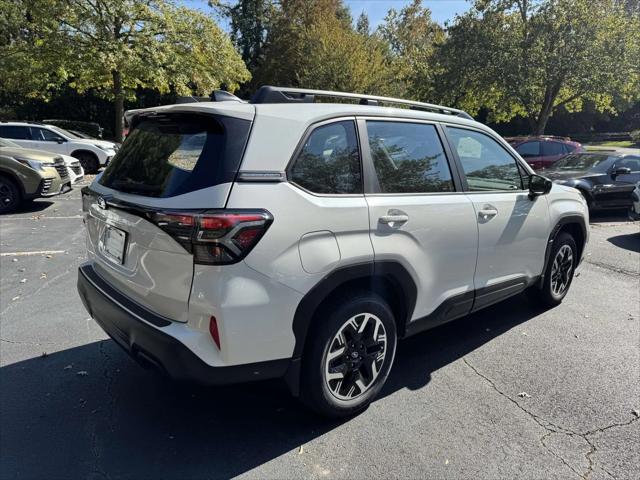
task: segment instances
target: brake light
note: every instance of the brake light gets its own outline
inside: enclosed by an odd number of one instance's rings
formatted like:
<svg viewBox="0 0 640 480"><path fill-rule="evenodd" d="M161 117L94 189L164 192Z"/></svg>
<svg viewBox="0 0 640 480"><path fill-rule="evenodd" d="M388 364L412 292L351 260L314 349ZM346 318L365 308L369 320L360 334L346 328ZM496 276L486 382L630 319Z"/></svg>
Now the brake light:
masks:
<svg viewBox="0 0 640 480"><path fill-rule="evenodd" d="M180 211L170 211L149 213L149 219L179 242L189 252L193 253L195 263L202 264L219 265L236 263L246 256L262 237L274 219L266 210L252 210L230 211L219 211L188 212Z"/></svg>

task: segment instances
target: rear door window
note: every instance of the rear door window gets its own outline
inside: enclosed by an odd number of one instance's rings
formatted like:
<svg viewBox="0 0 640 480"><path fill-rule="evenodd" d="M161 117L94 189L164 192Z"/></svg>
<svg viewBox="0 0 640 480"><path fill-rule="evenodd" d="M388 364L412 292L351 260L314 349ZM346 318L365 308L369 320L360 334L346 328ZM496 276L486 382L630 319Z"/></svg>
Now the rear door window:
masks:
<svg viewBox="0 0 640 480"><path fill-rule="evenodd" d="M321 194L359 194L363 192L359 150L354 121L346 120L319 126L309 135L295 161L289 170L288 177L292 182L311 192Z"/></svg>
<svg viewBox="0 0 640 480"><path fill-rule="evenodd" d="M367 121L367 128L369 145L381 192L386 193L426 193L455 191L448 163L440 140L434 125L417 123L378 121Z"/></svg>
<svg viewBox="0 0 640 480"><path fill-rule="evenodd" d="M4 138L22 140L26 140L30 139L28 127L24 126L18 126L7 125L3 126L0 126L0 137Z"/></svg>
<svg viewBox="0 0 640 480"><path fill-rule="evenodd" d="M141 120L136 124L100 179L102 185L119 191L153 197L170 197L233 181L238 170L249 134L251 121L231 117L178 113L155 115Z"/></svg>
<svg viewBox="0 0 640 480"><path fill-rule="evenodd" d="M544 156L549 156L562 155L566 153L561 143L552 141L548 141L543 143L543 148Z"/></svg>

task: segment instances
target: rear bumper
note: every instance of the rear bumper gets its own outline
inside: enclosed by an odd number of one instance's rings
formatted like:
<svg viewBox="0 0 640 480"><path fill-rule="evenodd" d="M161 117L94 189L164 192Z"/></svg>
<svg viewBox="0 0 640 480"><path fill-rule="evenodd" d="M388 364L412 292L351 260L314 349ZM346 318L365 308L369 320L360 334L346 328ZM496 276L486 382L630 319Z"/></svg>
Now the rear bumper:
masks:
<svg viewBox="0 0 640 480"><path fill-rule="evenodd" d="M79 267L78 278L78 291L85 307L94 319L112 339L136 360L146 366L154 367L174 379L209 385L219 385L283 377L290 363L290 359L284 359L240 365L216 367L207 364L181 342L162 329L173 323L135 303L113 288L98 275L89 263Z"/></svg>

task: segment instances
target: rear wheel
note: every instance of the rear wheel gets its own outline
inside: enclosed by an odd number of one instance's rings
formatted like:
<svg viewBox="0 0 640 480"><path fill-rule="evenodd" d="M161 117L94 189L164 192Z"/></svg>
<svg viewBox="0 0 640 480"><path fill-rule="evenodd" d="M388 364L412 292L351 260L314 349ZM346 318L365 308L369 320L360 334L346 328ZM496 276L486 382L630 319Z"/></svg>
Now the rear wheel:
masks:
<svg viewBox="0 0 640 480"><path fill-rule="evenodd" d="M0 213L8 213L13 211L21 204L21 197L20 190L13 180L5 176L0 176Z"/></svg>
<svg viewBox="0 0 640 480"><path fill-rule="evenodd" d="M377 295L366 293L361 293L350 299L336 302L320 314L316 320L320 322L309 335L310 343L307 347L303 359L301 385L301 398L305 404L320 414L331 417L343 417L356 414L364 410L377 395L386 381L394 359L396 346L396 329L393 315L387 303Z"/></svg>
<svg viewBox="0 0 640 480"><path fill-rule="evenodd" d="M560 232L554 241L549 261L544 273L544 280L541 288L535 287L529 288L528 293L531 298L546 305L551 307L559 305L567 294L573 279L578 260L576 243L572 236L565 232Z"/></svg>
<svg viewBox="0 0 640 480"><path fill-rule="evenodd" d="M75 158L78 159L82 167L86 173L93 174L98 172L99 167L99 163L97 157L93 154L89 152L75 152L71 155Z"/></svg>

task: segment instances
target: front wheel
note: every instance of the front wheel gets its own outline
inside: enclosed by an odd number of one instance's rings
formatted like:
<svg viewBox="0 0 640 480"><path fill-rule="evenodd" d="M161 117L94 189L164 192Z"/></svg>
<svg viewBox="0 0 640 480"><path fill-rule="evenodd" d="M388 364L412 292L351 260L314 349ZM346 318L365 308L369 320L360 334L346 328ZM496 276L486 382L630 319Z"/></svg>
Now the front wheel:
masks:
<svg viewBox="0 0 640 480"><path fill-rule="evenodd" d="M360 413L373 401L386 381L394 359L396 347L396 328L393 314L387 303L380 297L374 294L362 293L350 299L335 303L315 317L316 325L309 334L309 343L303 357L301 385L301 398L304 403L320 414L331 417L343 417Z"/></svg>
<svg viewBox="0 0 640 480"><path fill-rule="evenodd" d="M548 264L545 270L543 284L541 288L535 287L529 287L528 292L529 296L535 300L551 307L559 305L567 294L573 279L574 274L578 261L578 255L575 241L572 236L565 232L559 233L554 242Z"/></svg>
<svg viewBox="0 0 640 480"><path fill-rule="evenodd" d="M0 176L0 213L9 213L15 210L21 204L21 198L20 191L16 184L10 179L4 176Z"/></svg>

